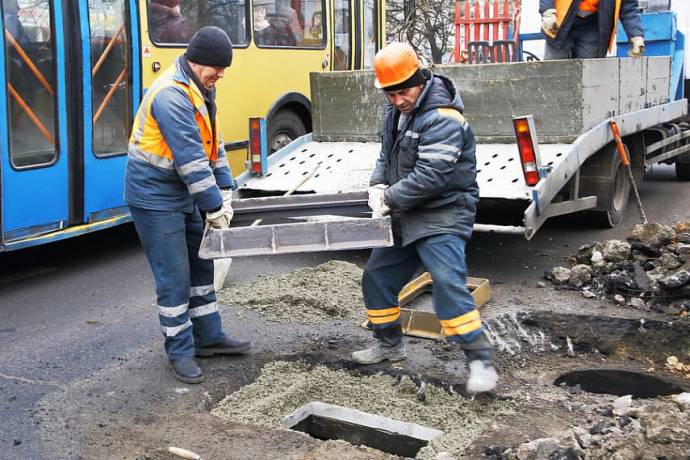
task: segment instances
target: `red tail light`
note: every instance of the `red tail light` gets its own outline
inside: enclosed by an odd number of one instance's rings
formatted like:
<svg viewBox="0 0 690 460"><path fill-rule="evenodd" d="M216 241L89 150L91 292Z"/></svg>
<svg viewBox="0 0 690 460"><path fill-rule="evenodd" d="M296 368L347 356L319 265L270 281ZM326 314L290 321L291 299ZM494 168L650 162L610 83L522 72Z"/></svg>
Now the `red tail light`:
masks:
<svg viewBox="0 0 690 460"><path fill-rule="evenodd" d="M522 117L514 117L513 122L525 181L527 185L536 185L540 179L539 174L540 161L539 159L538 144L536 141L533 116L529 115Z"/></svg>
<svg viewBox="0 0 690 460"><path fill-rule="evenodd" d="M267 167L266 125L266 120L262 117L249 118L249 150L251 171L255 173L262 174L266 173Z"/></svg>

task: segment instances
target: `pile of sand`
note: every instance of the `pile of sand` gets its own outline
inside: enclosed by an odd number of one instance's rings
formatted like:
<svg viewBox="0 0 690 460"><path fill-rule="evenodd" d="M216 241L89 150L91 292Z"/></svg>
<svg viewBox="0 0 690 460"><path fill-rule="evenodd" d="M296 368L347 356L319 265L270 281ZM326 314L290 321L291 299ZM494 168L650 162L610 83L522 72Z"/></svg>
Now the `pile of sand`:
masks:
<svg viewBox="0 0 690 460"><path fill-rule="evenodd" d="M263 277L249 286L229 286L218 292L218 300L229 305L257 312L268 320L285 323L318 324L328 320L341 319L348 319L354 322L361 322L365 311L361 288L362 269L351 263L342 261L332 260L316 267L299 269L284 275Z"/></svg>

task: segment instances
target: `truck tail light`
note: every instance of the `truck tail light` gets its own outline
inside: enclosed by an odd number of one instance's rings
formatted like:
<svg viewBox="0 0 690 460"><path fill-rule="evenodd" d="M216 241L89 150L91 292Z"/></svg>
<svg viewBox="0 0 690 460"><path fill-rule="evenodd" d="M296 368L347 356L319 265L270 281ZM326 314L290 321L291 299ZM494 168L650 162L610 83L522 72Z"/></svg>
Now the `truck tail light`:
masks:
<svg viewBox="0 0 690 460"><path fill-rule="evenodd" d="M527 185L536 185L540 178L539 172L540 164L538 145L536 138L536 131L534 127L534 120L532 115L517 117L513 117L513 123L524 176Z"/></svg>
<svg viewBox="0 0 690 460"><path fill-rule="evenodd" d="M261 117L254 117L249 119L249 154L250 158L249 163L247 166L253 173L264 174L267 172L267 157L266 124L265 118Z"/></svg>

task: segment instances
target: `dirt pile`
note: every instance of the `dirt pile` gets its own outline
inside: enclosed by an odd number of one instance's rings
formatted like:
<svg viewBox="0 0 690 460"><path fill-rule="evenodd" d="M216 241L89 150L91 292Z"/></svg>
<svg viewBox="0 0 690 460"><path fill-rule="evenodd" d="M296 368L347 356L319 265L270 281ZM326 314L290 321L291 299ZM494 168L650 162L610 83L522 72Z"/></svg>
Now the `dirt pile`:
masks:
<svg viewBox="0 0 690 460"><path fill-rule="evenodd" d="M685 316L690 310L690 223L680 223L673 227L661 225L655 222L650 222L644 225L637 225L627 241L611 240L581 246L576 254L568 260L570 267L554 267L544 275L559 289L569 289L580 290L585 297L610 299L619 304L646 311L651 310L677 316Z"/></svg>

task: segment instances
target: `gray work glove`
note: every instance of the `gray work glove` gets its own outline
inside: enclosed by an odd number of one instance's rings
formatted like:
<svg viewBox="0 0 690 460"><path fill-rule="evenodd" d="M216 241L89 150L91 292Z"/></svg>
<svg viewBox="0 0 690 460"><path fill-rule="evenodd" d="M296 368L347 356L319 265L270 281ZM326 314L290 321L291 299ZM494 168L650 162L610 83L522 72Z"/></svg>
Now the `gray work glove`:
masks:
<svg viewBox="0 0 690 460"><path fill-rule="evenodd" d="M391 210L385 202L384 199L384 193L388 186L387 184L378 184L368 188L368 204L372 211L372 218L379 218L390 214Z"/></svg>
<svg viewBox="0 0 690 460"><path fill-rule="evenodd" d="M231 217L230 219L226 216L228 215L224 205L222 205L220 209L214 212L206 212L206 222L209 224L211 228L218 229L224 229L229 228ZM232 209L230 214L232 216Z"/></svg>
<svg viewBox="0 0 690 460"><path fill-rule="evenodd" d="M644 53L645 49L645 45L643 37L639 36L633 36L635 37L630 37L630 41L631 47L628 51L628 55L633 58L641 57Z"/></svg>
<svg viewBox="0 0 690 460"><path fill-rule="evenodd" d="M554 34L558 31L559 27L557 20L556 13L556 9L547 9L542 15L542 28L546 31Z"/></svg>
<svg viewBox="0 0 690 460"><path fill-rule="evenodd" d="M232 205L233 191L230 189L221 189L221 193L223 200L223 206L228 222L230 222L234 215L234 211Z"/></svg>

